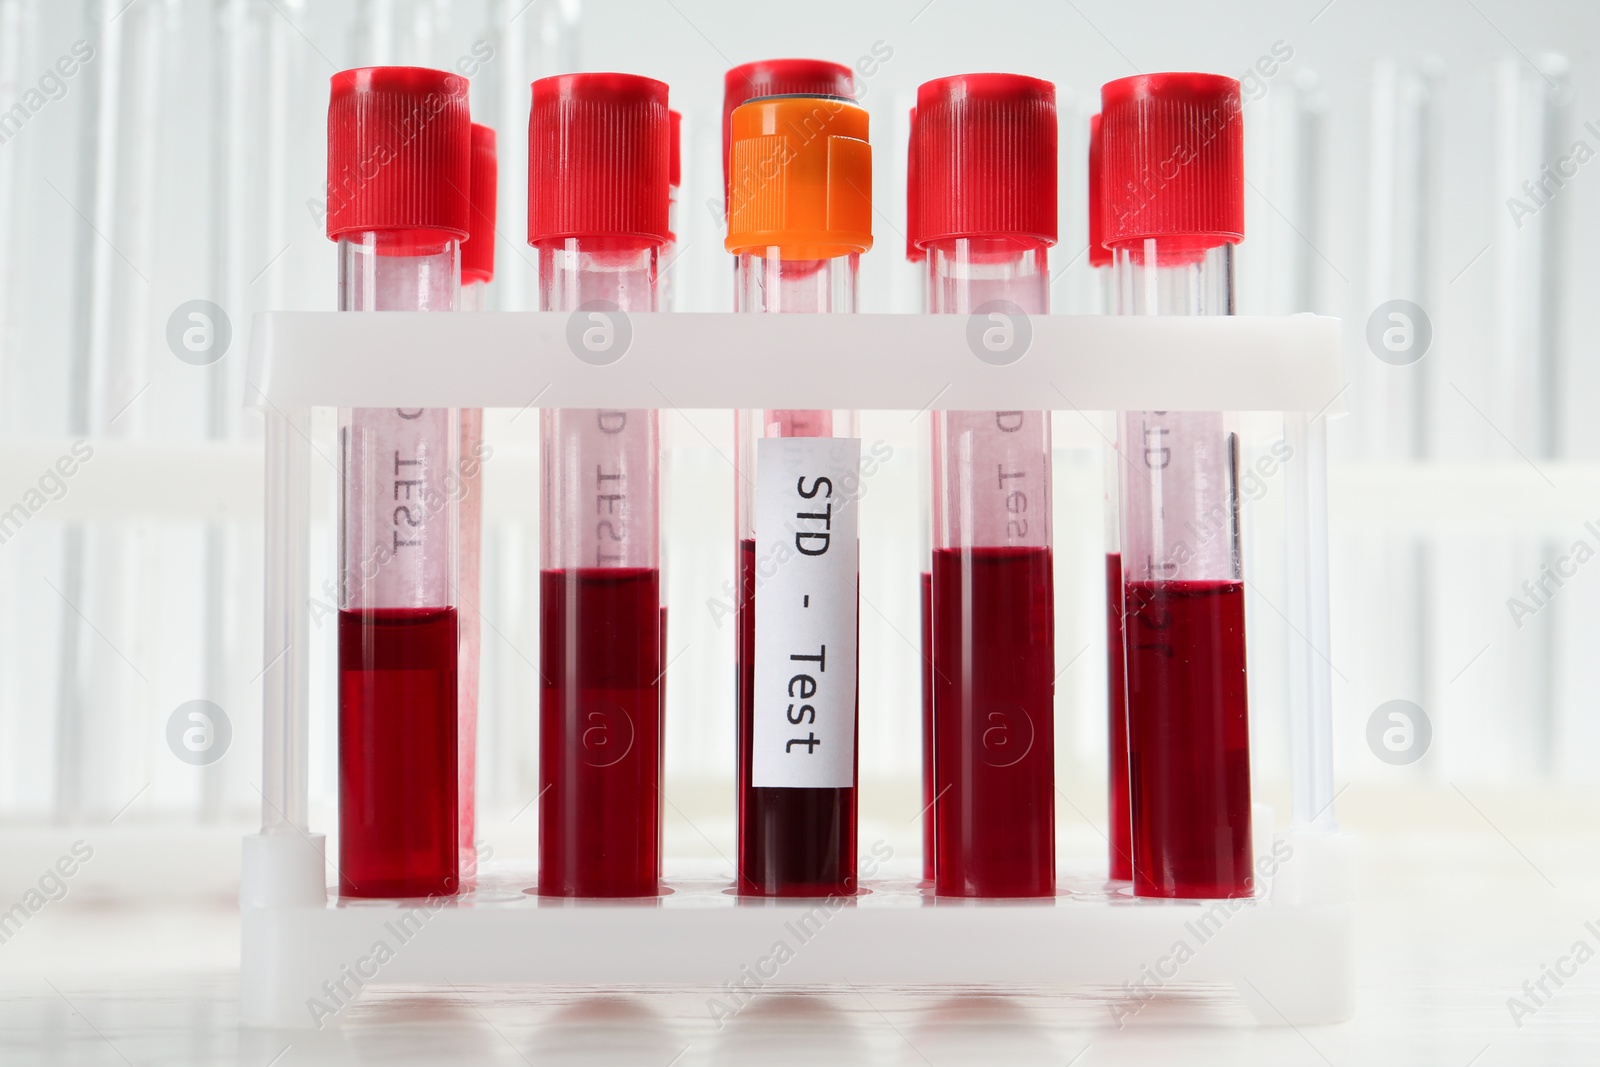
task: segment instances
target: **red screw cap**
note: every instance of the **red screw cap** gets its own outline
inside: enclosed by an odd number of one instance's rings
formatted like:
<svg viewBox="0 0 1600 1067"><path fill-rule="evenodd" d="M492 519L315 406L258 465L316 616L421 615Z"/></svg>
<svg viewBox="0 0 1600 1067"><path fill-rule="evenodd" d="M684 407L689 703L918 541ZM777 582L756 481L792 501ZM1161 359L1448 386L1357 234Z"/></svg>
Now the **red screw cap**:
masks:
<svg viewBox="0 0 1600 1067"><path fill-rule="evenodd" d="M372 231L439 231L464 239L469 232L470 128L467 79L447 72L415 67L367 67L343 71L332 76L328 117L327 234L331 240L345 234Z"/></svg>
<svg viewBox="0 0 1600 1067"><path fill-rule="evenodd" d="M760 97L780 95L831 96L855 99L854 75L849 67L829 61L806 59L775 59L745 63L726 72L721 133L725 188L728 181L728 166L731 147L730 124L732 112L746 102Z"/></svg>
<svg viewBox="0 0 1600 1067"><path fill-rule="evenodd" d="M548 77L533 82L529 137L528 239L530 243L590 237L620 237L662 243L668 240L670 141L666 85L656 80L630 74L588 73Z"/></svg>
<svg viewBox="0 0 1600 1067"><path fill-rule="evenodd" d="M917 109L912 107L909 114L907 178L906 257L908 261L915 263L924 261L926 257L919 244L921 228L921 222L917 126Z"/></svg>
<svg viewBox="0 0 1600 1067"><path fill-rule="evenodd" d="M920 246L942 239L1001 236L1054 244L1057 238L1057 122L1054 84L1030 77L1006 74L969 74L925 82L918 91L917 124Z"/></svg>
<svg viewBox="0 0 1600 1067"><path fill-rule="evenodd" d="M463 283L491 281L494 273L495 225L497 214L497 162L496 135L493 129L474 122L471 127L470 233L461 250L461 273Z"/></svg>
<svg viewBox="0 0 1600 1067"><path fill-rule="evenodd" d="M1102 89L1101 136L1104 243L1111 248L1161 237L1172 251L1198 253L1221 244L1241 241L1244 231L1243 123L1240 85L1234 78L1202 73L1166 73L1128 77L1107 83Z"/></svg>
<svg viewBox="0 0 1600 1067"><path fill-rule="evenodd" d="M1111 252L1105 245L1104 202L1102 178L1101 114L1096 114L1090 117L1090 129L1088 151L1087 199L1088 203L1088 241L1087 258L1090 268L1108 267L1114 258Z"/></svg>

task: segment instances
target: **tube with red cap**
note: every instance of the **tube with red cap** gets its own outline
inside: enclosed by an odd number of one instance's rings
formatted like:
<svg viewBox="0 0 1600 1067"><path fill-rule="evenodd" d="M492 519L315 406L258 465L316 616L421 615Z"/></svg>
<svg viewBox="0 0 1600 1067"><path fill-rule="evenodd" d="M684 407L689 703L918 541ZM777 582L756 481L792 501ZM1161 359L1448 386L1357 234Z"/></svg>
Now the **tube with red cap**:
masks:
<svg viewBox="0 0 1600 1067"><path fill-rule="evenodd" d="M1132 880L1132 855L1129 795L1120 518L1119 452L1116 446L1118 417L1111 416L1108 420L1104 490L1108 727L1108 843L1109 875L1112 880ZM1101 116L1097 113L1090 118L1087 185L1088 217L1088 262L1096 277L1102 312L1109 310L1111 252L1105 245L1101 153Z"/></svg>
<svg viewBox="0 0 1600 1067"><path fill-rule="evenodd" d="M675 110L669 110L668 238L660 256L663 267L659 277L660 305L661 310L672 310L675 306L675 289L673 265L676 259L679 241L679 202L682 170L681 113Z"/></svg>
<svg viewBox="0 0 1600 1067"><path fill-rule="evenodd" d="M1054 764L1054 621L1051 524L1051 435L1049 414L1042 411L933 412L933 542L932 591L937 855L935 893L960 897L1035 897L1055 894ZM920 243L926 254L930 313L969 315L987 321L985 358L1004 363L1019 320L1049 312L1048 250L1057 237L1057 124L1054 85L1034 78L1006 74L975 74L939 79L920 86L917 107Z"/></svg>
<svg viewBox="0 0 1600 1067"><path fill-rule="evenodd" d="M750 896L826 896L856 892L858 563L857 514L861 456L855 411L781 410L737 411L736 518L740 565L738 612L739 893ZM871 247L871 159L866 111L843 98L782 96L753 100L732 114L727 250L736 256L735 311L762 313L850 313L856 310L859 254Z"/></svg>
<svg viewBox="0 0 1600 1067"><path fill-rule="evenodd" d="M935 875L937 846L933 752L934 748L934 684L932 649L932 605L931 516L928 497L919 496L922 509L919 526L920 589L921 693L921 752L922 806L920 816L923 834L922 880L931 886ZM926 256L919 244L921 229L920 190L918 178L917 111L913 106L908 115L906 258L913 265L924 263ZM923 311L928 310L926 284L923 290ZM926 462L929 453L918 457ZM931 472L931 465L923 470Z"/></svg>
<svg viewBox="0 0 1600 1067"><path fill-rule="evenodd" d="M656 410L548 409L542 413L541 659L539 893L564 897L633 897L655 895L659 886L660 728L659 430ZM537 253L541 310L573 312L576 358L610 364L627 312L656 310L658 255L668 236L669 127L665 84L627 74L571 74L533 82L530 146L528 238Z"/></svg>
<svg viewBox="0 0 1600 1067"><path fill-rule="evenodd" d="M460 668L458 694L458 747L459 841L462 886L475 885L477 870L475 806L477 718L480 684L481 648L482 462L486 454L483 438L483 411L475 408L460 411L460 556L459 591L466 610L460 615ZM461 246L461 311L487 311L489 285L493 278L498 175L495 131L475 122L471 125L470 233Z"/></svg>
<svg viewBox="0 0 1600 1067"><path fill-rule="evenodd" d="M1253 890L1244 600L1239 524L1239 440L1229 417L1214 412L1146 411L1123 414L1121 535L1134 891L1140 896L1202 898L1248 897ZM1105 242L1112 252L1115 313L1143 315L1233 314L1233 245L1243 238L1243 125L1239 82L1231 78L1194 72L1126 77L1103 86L1101 123Z"/></svg>
<svg viewBox="0 0 1600 1067"><path fill-rule="evenodd" d="M906 258L909 263L918 264L925 262L926 255L919 243L921 232L921 215L917 126L917 107L909 109L908 122L906 247ZM927 293L924 289L925 311Z"/></svg>
<svg viewBox="0 0 1600 1067"><path fill-rule="evenodd" d="M458 646L456 547L459 496L457 411L440 408L361 408L340 410L338 679L339 683L339 893L354 897L414 897L455 893L459 887L457 726ZM332 78L328 125L328 236L338 242L340 311L453 311L459 304L459 245L469 231L470 130L466 79L445 72L407 67L374 67L343 71Z"/></svg>
<svg viewBox="0 0 1600 1067"><path fill-rule="evenodd" d="M1088 147L1088 171L1087 192L1088 208L1087 231L1088 237L1087 260L1090 267L1097 270L1111 266L1113 257L1111 251L1105 246L1105 236L1102 177L1102 166L1101 115L1097 113L1090 118L1090 131Z"/></svg>
<svg viewBox="0 0 1600 1067"><path fill-rule="evenodd" d="M491 128L478 123L471 123L471 183L469 191L471 210L471 231L461 247L462 311L488 311L488 286L494 278L498 177L496 132Z"/></svg>
<svg viewBox="0 0 1600 1067"><path fill-rule="evenodd" d="M678 250L679 201L682 169L681 113L669 108L670 139L668 226L668 240L661 254L662 269L659 273L660 308L667 311L675 309L674 268ZM664 785L666 741L665 727L668 614L666 604L667 545L663 543L661 550L660 570L662 574L660 621L660 637L662 672L658 693L661 707L659 782ZM658 874L664 863L664 818L658 821ZM662 507L666 508L669 487L664 471L659 491Z"/></svg>

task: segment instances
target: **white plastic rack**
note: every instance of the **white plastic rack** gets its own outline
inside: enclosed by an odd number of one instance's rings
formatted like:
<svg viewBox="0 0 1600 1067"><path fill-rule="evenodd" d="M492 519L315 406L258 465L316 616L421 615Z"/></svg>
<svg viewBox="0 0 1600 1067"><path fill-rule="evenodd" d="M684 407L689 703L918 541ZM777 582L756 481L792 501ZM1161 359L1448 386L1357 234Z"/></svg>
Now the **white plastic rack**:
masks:
<svg viewBox="0 0 1600 1067"><path fill-rule="evenodd" d="M1322 317L1146 318L1043 316L1015 323L1009 363L977 358L972 337L986 325L963 316L635 314L611 322L613 348L600 357L568 339L592 323L587 313L272 313L254 321L248 399L266 416L263 830L245 839L242 874L242 1016L248 1024L301 1029L329 1024L370 984L506 983L572 985L778 988L834 984L1095 987L1127 1015L1164 988L1202 983L1233 986L1260 1023L1297 1025L1342 1021L1353 1013L1352 874L1344 842L1334 830L1327 630L1325 414L1339 411L1344 384L1337 320ZM950 902L910 882L863 878L864 894L849 900L746 903L728 893L729 884L667 860L668 894L641 902L554 902L529 894L533 871L490 866L474 891L443 901L342 902L328 889L324 837L308 824L310 415L315 406L509 407L1208 410L1281 412L1301 463L1289 468L1290 624L1306 646L1292 653L1289 728L1293 805L1291 828L1270 844L1276 870L1248 902L1141 901L1105 882L1064 881L1054 900Z"/></svg>

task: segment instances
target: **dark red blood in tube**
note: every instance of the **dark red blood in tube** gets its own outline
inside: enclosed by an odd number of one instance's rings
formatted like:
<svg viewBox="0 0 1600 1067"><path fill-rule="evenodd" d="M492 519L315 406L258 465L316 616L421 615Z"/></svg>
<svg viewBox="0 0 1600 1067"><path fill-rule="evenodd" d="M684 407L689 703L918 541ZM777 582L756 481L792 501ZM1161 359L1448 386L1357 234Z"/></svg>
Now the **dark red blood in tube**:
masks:
<svg viewBox="0 0 1600 1067"><path fill-rule="evenodd" d="M921 702L922 780L923 880L931 883L935 878L936 839L934 770L933 753L934 749L932 615L932 573L925 572L920 576L921 626Z"/></svg>
<svg viewBox="0 0 1600 1067"><path fill-rule="evenodd" d="M1126 581L1128 733L1135 892L1142 896L1212 898L1247 896L1252 892L1252 839L1243 584L1238 581Z"/></svg>
<svg viewBox="0 0 1600 1067"><path fill-rule="evenodd" d="M935 550L932 571L935 696L935 780L938 788L936 892L942 896L985 897L1053 896L1054 892L1053 582L1051 550L1035 546Z"/></svg>
<svg viewBox="0 0 1600 1067"><path fill-rule="evenodd" d="M661 617L658 569L611 567L544 571L541 575L542 684L539 825L539 893L550 896L619 897L654 896L658 891L659 866Z"/></svg>
<svg viewBox="0 0 1600 1067"><path fill-rule="evenodd" d="M1120 553L1107 553L1105 562L1107 609L1108 717L1109 757L1108 772L1109 870L1111 879L1127 881L1132 879L1132 836L1129 794L1125 660L1124 656L1123 589Z"/></svg>
<svg viewBox="0 0 1600 1067"><path fill-rule="evenodd" d="M852 788L785 788L752 786L754 704L756 551L753 538L740 541L741 593L738 608L738 712L740 837L739 892L744 895L814 897L856 892L856 790Z"/></svg>
<svg viewBox="0 0 1600 1067"><path fill-rule="evenodd" d="M661 677L658 683L659 689L658 697L660 710L658 730L659 743L658 774L658 785L664 789L665 781L665 723L666 699L665 686L668 660L667 651L667 607L663 605L660 609L660 649ZM664 872L664 810L657 820L657 872L659 878Z"/></svg>

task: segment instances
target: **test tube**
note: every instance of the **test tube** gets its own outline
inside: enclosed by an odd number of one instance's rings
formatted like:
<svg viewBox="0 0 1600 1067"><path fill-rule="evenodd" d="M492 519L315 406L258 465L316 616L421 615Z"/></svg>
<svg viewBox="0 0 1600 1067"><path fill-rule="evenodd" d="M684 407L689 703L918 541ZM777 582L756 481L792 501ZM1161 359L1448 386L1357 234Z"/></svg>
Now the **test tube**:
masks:
<svg viewBox="0 0 1600 1067"><path fill-rule="evenodd" d="M458 692L458 741L459 843L462 886L469 887L476 883L477 867L475 805L477 720L481 663L481 614L482 498L481 465L485 455L482 409L473 408L460 410L460 596L465 608L460 617L460 672ZM495 131L475 122L471 125L470 234L461 247L461 311L488 311L488 287L494 276L495 221L497 214L497 160Z"/></svg>
<svg viewBox="0 0 1600 1067"><path fill-rule="evenodd" d="M342 896L413 897L454 893L459 886L457 724L459 634L456 599L459 418L453 409L425 408L347 408L339 412L339 883ZM375 67L343 71L332 78L328 128L328 236L338 242L341 311L454 311L459 305L459 244L469 231L470 137L466 79L445 72L408 67Z"/></svg>
<svg viewBox="0 0 1600 1067"><path fill-rule="evenodd" d="M935 877L937 845L934 774L934 687L932 641L932 567L931 510L929 498L925 494L919 497L922 510L919 521L921 697L921 769L922 797L921 820L923 835L922 879L925 884L932 885ZM908 120L906 259L915 266L924 264L926 257L919 243L921 234L920 191L918 180L917 109L911 107ZM921 472L931 478L931 451L923 454ZM928 310L925 270L922 311Z"/></svg>
<svg viewBox="0 0 1600 1067"><path fill-rule="evenodd" d="M1230 418L1216 412L1148 411L1123 414L1121 530L1133 880L1136 896L1214 898L1249 896L1253 887L1244 600L1239 526L1238 439ZM1123 78L1103 86L1101 123L1105 242L1112 251L1115 313L1145 315L1205 315L1233 313L1232 245L1243 238L1243 123L1239 82L1210 74L1170 73Z"/></svg>
<svg viewBox="0 0 1600 1067"><path fill-rule="evenodd" d="M1054 618L1051 526L1051 429L1045 411L933 411L933 478L932 620L937 844L936 894L957 897L1041 897L1055 893L1054 764ZM1057 117L1052 83L1010 74L972 74L929 81L918 89L917 118L922 246L926 253L930 314L963 314L984 322L987 349L1002 360L1019 318L1049 313L1048 249L1057 238Z"/></svg>
<svg viewBox="0 0 1600 1067"><path fill-rule="evenodd" d="M674 310L676 301L673 271L678 251L679 202L682 164L681 112L669 108L668 240L661 255L663 267L659 276L660 306L662 310ZM660 641L661 675L658 695L660 707L659 781L664 789L666 744L665 718L667 697L666 691L668 610L666 604L667 546L663 544L661 550L660 570L662 574L660 618ZM657 856L658 876L664 872L664 817L658 820L658 843ZM665 507L670 491L667 472L664 468L660 488L661 506Z"/></svg>
<svg viewBox="0 0 1600 1067"><path fill-rule="evenodd" d="M560 897L635 897L656 895L659 886L661 617L659 550L659 428L656 410L546 409L541 417L542 477L539 894ZM669 135L666 84L641 76L608 73L560 75L534 81L530 133L528 237L537 254L541 310L573 312L576 357L604 364L628 313L658 309L657 258L667 238Z"/></svg>
<svg viewBox="0 0 1600 1067"><path fill-rule="evenodd" d="M1108 851L1110 880L1125 881L1132 880L1131 818L1129 812L1127 721L1125 677L1119 469L1118 418L1113 414L1106 419L1107 448L1103 485L1104 495L1105 585L1106 607L1108 731ZM1101 314L1110 310L1110 269L1113 257L1105 244L1101 166L1101 115L1090 116L1087 187L1088 195L1087 260L1095 278Z"/></svg>
<svg viewBox="0 0 1600 1067"><path fill-rule="evenodd" d="M743 410L736 413L736 518L739 547L738 652L738 892L748 896L824 896L856 892L858 561L856 496L859 492L860 452L856 412L823 410ZM866 111L846 99L830 96L778 96L743 103L732 114L727 250L736 256L735 311L769 313L850 313L856 310L859 254L871 247L871 154Z"/></svg>

